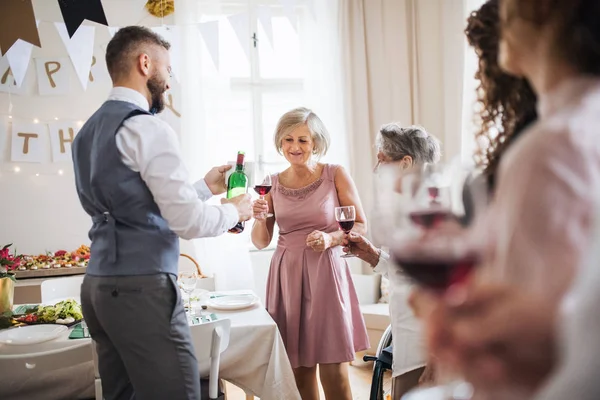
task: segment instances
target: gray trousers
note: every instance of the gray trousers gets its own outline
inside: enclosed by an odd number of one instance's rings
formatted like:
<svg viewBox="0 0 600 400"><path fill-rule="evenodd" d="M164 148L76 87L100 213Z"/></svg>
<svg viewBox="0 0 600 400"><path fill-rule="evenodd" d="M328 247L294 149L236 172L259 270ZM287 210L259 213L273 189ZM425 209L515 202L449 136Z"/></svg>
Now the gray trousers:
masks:
<svg viewBox="0 0 600 400"><path fill-rule="evenodd" d="M127 399L146 400L200 400L200 379L197 360L195 356L188 324L175 277L169 274L114 277L85 276L81 291L83 314L92 337L96 343L103 396L107 400L123 400Z"/></svg>

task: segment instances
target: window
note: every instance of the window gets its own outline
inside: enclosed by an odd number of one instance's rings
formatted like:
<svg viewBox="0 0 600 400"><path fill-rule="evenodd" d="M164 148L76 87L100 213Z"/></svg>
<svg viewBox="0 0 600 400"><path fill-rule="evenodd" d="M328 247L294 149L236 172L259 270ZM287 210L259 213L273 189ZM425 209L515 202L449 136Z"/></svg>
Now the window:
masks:
<svg viewBox="0 0 600 400"><path fill-rule="evenodd" d="M203 124L207 133L204 143L209 150L207 165L219 165L225 160L233 161L238 150L245 151L248 164L247 173L252 181L255 167L262 174L267 171L272 173L284 169L287 162L275 150L273 136L276 124L281 115L292 108L305 105L304 72L301 48L301 22L307 13L302 5L295 8L296 27L279 2L271 0L227 1L221 0L218 12L203 14L201 22L219 20L219 66L218 71L205 44L201 39L200 49L204 116ZM248 57L228 17L242 14L247 16L249 52ZM266 7L271 15L272 42L259 17ZM242 235L250 242L250 225ZM277 244L275 237L270 246Z"/></svg>

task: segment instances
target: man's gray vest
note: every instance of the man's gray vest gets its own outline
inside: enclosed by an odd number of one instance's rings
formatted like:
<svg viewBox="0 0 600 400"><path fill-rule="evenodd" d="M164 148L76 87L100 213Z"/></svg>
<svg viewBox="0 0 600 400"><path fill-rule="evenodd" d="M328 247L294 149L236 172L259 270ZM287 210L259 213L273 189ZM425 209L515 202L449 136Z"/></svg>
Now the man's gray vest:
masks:
<svg viewBox="0 0 600 400"><path fill-rule="evenodd" d="M161 273L177 274L177 267L179 255L179 240L177 235L171 231L153 198L152 194L138 172L132 170L124 164L116 144L116 134L126 119L138 115L150 113L129 102L111 100L106 102L92 116L81 129L73 142L72 151L77 192L83 208L92 218L93 225L89 233L91 241L91 254L86 274L101 276L147 275Z"/></svg>

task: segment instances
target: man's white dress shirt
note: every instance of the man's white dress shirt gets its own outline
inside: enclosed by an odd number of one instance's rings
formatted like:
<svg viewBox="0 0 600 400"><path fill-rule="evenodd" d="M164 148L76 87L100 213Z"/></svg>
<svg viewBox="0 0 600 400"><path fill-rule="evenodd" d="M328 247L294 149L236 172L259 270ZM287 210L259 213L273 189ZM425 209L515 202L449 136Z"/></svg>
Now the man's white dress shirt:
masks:
<svg viewBox="0 0 600 400"><path fill-rule="evenodd" d="M184 239L218 236L234 226L239 220L237 209L232 204L220 205L208 205L203 202L213 196L203 179L191 185L189 175L181 156L177 135L165 121L150 115L137 115L126 120L116 134L116 144L125 165L139 173L151 192L163 218L167 221L171 230ZM142 94L132 89L123 87L114 87L107 99L130 102L145 110L149 110L148 101Z"/></svg>

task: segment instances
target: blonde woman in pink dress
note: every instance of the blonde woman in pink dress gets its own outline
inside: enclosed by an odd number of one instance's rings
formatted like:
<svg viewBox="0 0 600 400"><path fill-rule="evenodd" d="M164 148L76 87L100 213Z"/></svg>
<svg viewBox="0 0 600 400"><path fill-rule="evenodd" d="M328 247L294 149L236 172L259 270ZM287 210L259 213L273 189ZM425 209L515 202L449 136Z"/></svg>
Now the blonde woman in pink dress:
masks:
<svg viewBox="0 0 600 400"><path fill-rule="evenodd" d="M276 322L282 335L302 399L319 399L317 379L317 367L326 398L338 400L352 399L348 376L348 363L354 359L355 353L369 348L367 333L348 265L342 256L342 241L344 234L338 227L334 213L335 207L353 205L356 210L356 219L353 231L362 234L366 233L366 220L356 188L350 176L341 166L318 163L319 157L325 154L329 145L329 136L323 123L312 111L305 108L297 108L283 115L278 122L274 138L276 149L291 164L286 170L272 177L273 188L264 200L257 200L254 205L254 224L252 230L252 241L259 250L267 247L271 241L275 221L279 228L279 240L271 263L267 287L267 310ZM268 212L275 214L272 218L265 218Z"/></svg>

